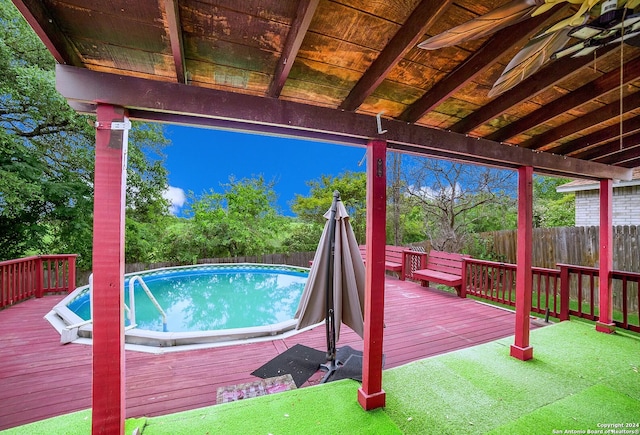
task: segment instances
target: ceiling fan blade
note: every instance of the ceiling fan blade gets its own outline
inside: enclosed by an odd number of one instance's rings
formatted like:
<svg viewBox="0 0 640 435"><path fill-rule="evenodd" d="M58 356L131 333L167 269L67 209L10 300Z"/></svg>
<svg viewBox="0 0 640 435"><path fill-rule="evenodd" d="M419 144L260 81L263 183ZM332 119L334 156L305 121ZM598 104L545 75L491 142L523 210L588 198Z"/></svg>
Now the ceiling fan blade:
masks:
<svg viewBox="0 0 640 435"><path fill-rule="evenodd" d="M547 34L555 32L568 26L574 27L584 23L584 18L596 4L598 4L600 0L545 0L545 4L537 8L532 12L532 16L535 16L544 12L559 3L565 2L566 1L573 4L580 4L580 8L575 14L565 19L560 21L546 30Z"/></svg>
<svg viewBox="0 0 640 435"><path fill-rule="evenodd" d="M539 2L535 0L514 0L503 6L476 18L430 38L417 45L420 49L433 50L454 45L486 36L529 17L531 13Z"/></svg>
<svg viewBox="0 0 640 435"><path fill-rule="evenodd" d="M494 97L510 89L536 72L547 62L552 54L563 48L570 39L569 34L570 28L566 28L552 34L545 34L539 37L533 38L509 63L488 94L489 97Z"/></svg>

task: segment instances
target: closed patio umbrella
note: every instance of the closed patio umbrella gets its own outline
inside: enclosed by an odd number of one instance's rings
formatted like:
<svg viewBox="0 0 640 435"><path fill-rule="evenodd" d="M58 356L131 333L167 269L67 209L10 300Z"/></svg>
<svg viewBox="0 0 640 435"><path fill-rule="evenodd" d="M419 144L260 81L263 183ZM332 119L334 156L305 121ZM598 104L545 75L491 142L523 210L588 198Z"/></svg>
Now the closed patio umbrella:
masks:
<svg viewBox="0 0 640 435"><path fill-rule="evenodd" d="M324 216L328 219L317 248L309 275L296 315L298 329L318 323L325 319L327 338L327 379L336 368L335 364L336 344L339 338L340 326L343 322L360 336L364 337L364 323L363 319L365 284L365 266L345 207L340 198L340 193L335 191L331 208Z"/></svg>

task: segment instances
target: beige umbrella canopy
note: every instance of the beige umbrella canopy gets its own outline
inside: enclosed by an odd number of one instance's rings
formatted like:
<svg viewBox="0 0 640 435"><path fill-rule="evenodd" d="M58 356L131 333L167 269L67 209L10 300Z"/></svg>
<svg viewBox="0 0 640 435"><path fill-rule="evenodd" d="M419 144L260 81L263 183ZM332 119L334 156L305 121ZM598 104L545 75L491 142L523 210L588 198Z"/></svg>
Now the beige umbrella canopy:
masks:
<svg viewBox="0 0 640 435"><path fill-rule="evenodd" d="M317 248L309 275L296 315L298 329L315 324L325 320L327 328L328 358L335 362L335 343L339 340L340 323L345 323L361 337L364 337L364 323L363 319L365 282L365 267L346 209L339 196L339 192L335 192L332 207L324 216L328 219Z"/></svg>

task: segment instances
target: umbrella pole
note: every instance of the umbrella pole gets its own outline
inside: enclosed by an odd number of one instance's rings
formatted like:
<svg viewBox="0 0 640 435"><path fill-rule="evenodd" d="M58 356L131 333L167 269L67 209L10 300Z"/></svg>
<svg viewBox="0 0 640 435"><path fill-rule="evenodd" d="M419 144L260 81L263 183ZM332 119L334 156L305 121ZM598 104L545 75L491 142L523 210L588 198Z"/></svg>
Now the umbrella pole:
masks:
<svg viewBox="0 0 640 435"><path fill-rule="evenodd" d="M332 205L330 210L329 227L329 235L327 243L329 248L330 255L327 267L327 281L326 304L326 317L325 321L327 341L327 362L320 367L327 371L321 382L326 382L336 369L336 339L335 328L333 284L335 245L335 228L336 226L335 219L337 208L337 203L340 199L340 193L334 190Z"/></svg>

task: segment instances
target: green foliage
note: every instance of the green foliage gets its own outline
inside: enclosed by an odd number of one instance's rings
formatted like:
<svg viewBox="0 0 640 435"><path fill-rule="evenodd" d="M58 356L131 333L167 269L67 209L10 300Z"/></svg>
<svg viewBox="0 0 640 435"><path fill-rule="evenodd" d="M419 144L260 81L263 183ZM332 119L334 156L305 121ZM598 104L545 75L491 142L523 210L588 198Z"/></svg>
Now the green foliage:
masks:
<svg viewBox="0 0 640 435"><path fill-rule="evenodd" d="M366 215L366 174L362 172L353 172L347 171L337 176L324 175L318 180L313 180L306 182L310 189L309 196L296 195L291 207L301 221L310 224L314 223L323 228L326 220L323 216L331 206L334 190L340 192L341 199L347 210L356 238L360 243L364 243L365 237Z"/></svg>
<svg viewBox="0 0 640 435"><path fill-rule="evenodd" d="M279 246L277 242L279 229L286 224L286 219L278 215L275 208L276 196L273 189L274 183L266 183L262 177L248 179L236 180L232 177L221 193L212 190L198 198L192 197L191 213L193 217L187 221L183 219L168 227L164 240L165 258L177 261L192 261L196 258L204 258L248 256L275 252Z"/></svg>
<svg viewBox="0 0 640 435"><path fill-rule="evenodd" d="M10 2L0 2L0 21L3 31L0 35L0 260L41 253L78 253L78 268L87 270L91 267L94 153L95 135L88 118L75 113L55 89L54 60L26 22ZM155 252L152 246L159 239L162 226L157 224L167 213L167 203L161 196L167 184L161 149L167 143L161 126L136 123L130 133L127 199L127 230L128 260L135 261L151 258L149 253Z"/></svg>
<svg viewBox="0 0 640 435"><path fill-rule="evenodd" d="M535 227L562 227L575 225L575 194L571 193L569 194L557 192L556 188L572 180L561 178L538 176L534 176L534 202L533 215Z"/></svg>

